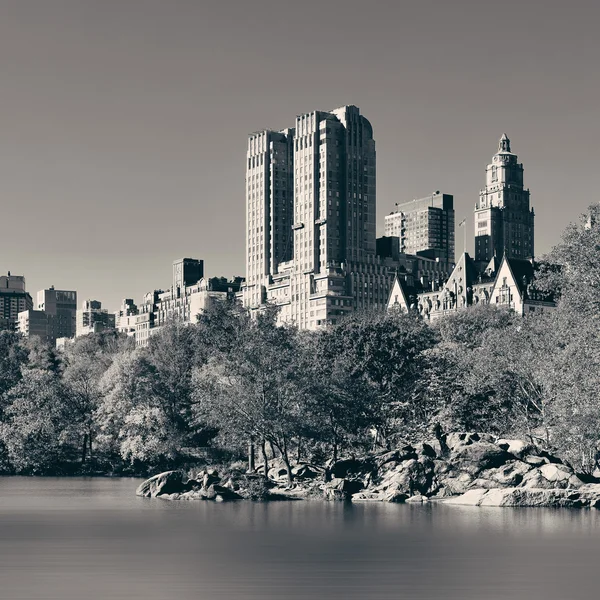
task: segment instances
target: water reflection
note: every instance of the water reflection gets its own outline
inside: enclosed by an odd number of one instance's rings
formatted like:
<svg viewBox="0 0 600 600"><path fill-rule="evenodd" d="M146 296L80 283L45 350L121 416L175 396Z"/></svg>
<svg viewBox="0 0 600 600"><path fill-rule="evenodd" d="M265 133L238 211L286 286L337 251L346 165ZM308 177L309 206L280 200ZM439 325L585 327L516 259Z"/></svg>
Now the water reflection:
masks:
<svg viewBox="0 0 600 600"><path fill-rule="evenodd" d="M230 600L326 598L330 600L395 598L506 600L573 600L595 597L595 563L600 547L600 513L593 511L477 508L433 505L345 505L317 502L299 502L214 504L209 502L177 503L135 498L136 480L86 479L36 479L8 478L0 480L0 597L9 600L34 599L161 599Z"/></svg>

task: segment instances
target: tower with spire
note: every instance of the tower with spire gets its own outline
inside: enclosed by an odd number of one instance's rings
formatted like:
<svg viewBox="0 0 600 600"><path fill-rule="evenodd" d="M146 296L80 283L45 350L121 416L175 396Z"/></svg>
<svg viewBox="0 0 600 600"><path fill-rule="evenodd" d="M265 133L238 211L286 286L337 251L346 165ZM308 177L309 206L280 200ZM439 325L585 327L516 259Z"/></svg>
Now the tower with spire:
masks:
<svg viewBox="0 0 600 600"><path fill-rule="evenodd" d="M523 165L518 163L517 156L512 152L509 138L504 133L499 142L498 151L486 169L486 187L480 191L479 199L475 207L475 261L489 262L495 255L499 261L503 257L525 259L534 258L534 212L530 205L530 191L523 186Z"/></svg>

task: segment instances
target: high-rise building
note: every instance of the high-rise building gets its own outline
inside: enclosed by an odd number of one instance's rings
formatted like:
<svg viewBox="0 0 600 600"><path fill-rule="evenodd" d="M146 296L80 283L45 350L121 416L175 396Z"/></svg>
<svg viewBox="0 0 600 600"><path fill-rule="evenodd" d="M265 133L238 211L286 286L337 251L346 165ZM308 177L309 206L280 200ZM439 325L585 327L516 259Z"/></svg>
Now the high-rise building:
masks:
<svg viewBox="0 0 600 600"><path fill-rule="evenodd" d="M82 308L76 311L76 337L111 329L115 329L115 315L108 312L108 309L102 309L101 302L94 300L85 300L82 305Z"/></svg>
<svg viewBox="0 0 600 600"><path fill-rule="evenodd" d="M33 308L33 301L29 293L26 292L25 281L25 277L12 275L9 271L7 275L0 276L0 330L13 330L17 328L18 316L19 313Z"/></svg>
<svg viewBox="0 0 600 600"><path fill-rule="evenodd" d="M504 133L500 139L498 151L486 169L486 187L481 191L475 210L475 260L486 263L495 256L500 260L504 255L508 258L526 259L534 257L534 212L530 205L530 191L523 186L523 165L518 163L516 155L511 152L510 141Z"/></svg>
<svg viewBox="0 0 600 600"><path fill-rule="evenodd" d="M385 217L385 236L399 237L400 252L413 255L419 255L452 263L455 255L455 221L454 217L453 196L436 191L430 196L397 205L397 209Z"/></svg>
<svg viewBox="0 0 600 600"><path fill-rule="evenodd" d="M75 338L76 329L77 295L76 291L55 290L53 286L47 289L38 291L36 309L23 311L18 316L18 329L25 337L37 336L52 344L59 338Z"/></svg>
<svg viewBox="0 0 600 600"><path fill-rule="evenodd" d="M357 309L385 306L393 278L393 271L376 256L376 157L372 126L356 106L345 106L329 112L316 111L297 116L294 128L277 132L266 130L250 135L248 144L246 182L246 281L242 294L244 306L257 310L267 302L280 306L279 321L293 323L303 329L315 329Z"/></svg>
<svg viewBox="0 0 600 600"><path fill-rule="evenodd" d="M56 290L52 285L50 288L39 291L37 295L37 310L45 312L50 317L49 322L49 336L54 340L61 337L70 338L75 337L76 331L77 291Z"/></svg>

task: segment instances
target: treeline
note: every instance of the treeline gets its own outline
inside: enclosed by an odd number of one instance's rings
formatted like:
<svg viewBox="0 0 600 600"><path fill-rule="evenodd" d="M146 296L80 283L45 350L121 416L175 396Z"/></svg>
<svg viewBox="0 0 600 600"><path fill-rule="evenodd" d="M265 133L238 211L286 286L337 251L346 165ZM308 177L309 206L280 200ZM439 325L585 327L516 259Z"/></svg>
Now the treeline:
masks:
<svg viewBox="0 0 600 600"><path fill-rule="evenodd" d="M206 456L244 457L251 441L261 461L277 454L287 466L300 459L320 464L347 454L392 447L448 431L464 430L494 433L506 437L525 437L563 456L580 469L591 472L596 466L600 428L599 374L600 370L600 213L595 206L579 225L570 226L548 259L562 268L542 273L535 285L560 291L559 309L525 319L494 306L480 306L456 313L429 325L413 314L375 312L352 315L326 331L306 332L275 325L276 311L270 308L253 319L234 303L216 304L193 325L171 322L150 339L149 348L136 349L130 339L111 332L84 336L60 351L10 332L0 332L0 469L12 473L142 473L194 463Z"/></svg>

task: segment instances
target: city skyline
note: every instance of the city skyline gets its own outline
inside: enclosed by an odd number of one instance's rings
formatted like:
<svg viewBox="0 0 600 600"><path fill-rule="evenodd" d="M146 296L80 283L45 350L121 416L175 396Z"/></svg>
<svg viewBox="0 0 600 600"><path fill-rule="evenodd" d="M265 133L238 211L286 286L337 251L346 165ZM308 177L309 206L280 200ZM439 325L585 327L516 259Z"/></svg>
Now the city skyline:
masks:
<svg viewBox="0 0 600 600"><path fill-rule="evenodd" d="M4 227L1 271L25 275L29 292L51 287L77 290L80 298L98 299L112 312L126 296L139 300L147 291L170 284L168 266L178 255L204 259L208 275L244 275L244 148L249 133L264 127L286 127L290 115L354 104L370 117L377 143L377 235L383 234L383 217L401 203L441 190L454 196L457 223L467 218L469 251L473 252L473 209L485 180L485 168L501 134L506 131L525 167L525 177L536 212L536 254L546 253L559 238L560 232L595 200L593 181L599 88L591 76L599 57L593 29L598 10L590 3L579 3L579 12L558 3L504 3L504 13L469 1L435 6L364 7L352 2L319 3L321 18L310 23L310 36L298 23L297 9L267 2L250 7L237 3L203 7L186 2L170 4L132 2L53 2L51 6L30 2L0 2L0 62L4 84L0 123L3 134L0 182L5 223L27 224L27 228ZM280 73L283 79L275 88L272 73ZM457 237L456 256L462 252L461 236Z"/></svg>

